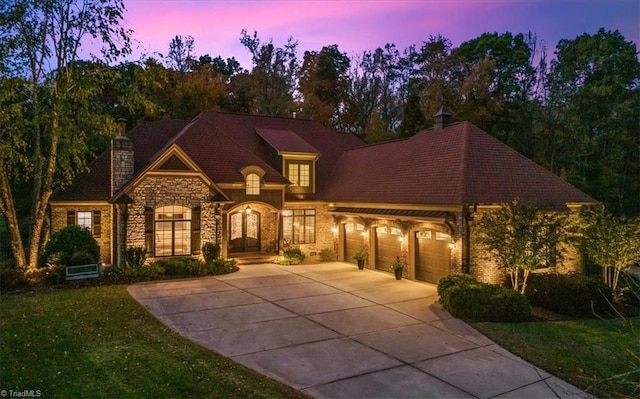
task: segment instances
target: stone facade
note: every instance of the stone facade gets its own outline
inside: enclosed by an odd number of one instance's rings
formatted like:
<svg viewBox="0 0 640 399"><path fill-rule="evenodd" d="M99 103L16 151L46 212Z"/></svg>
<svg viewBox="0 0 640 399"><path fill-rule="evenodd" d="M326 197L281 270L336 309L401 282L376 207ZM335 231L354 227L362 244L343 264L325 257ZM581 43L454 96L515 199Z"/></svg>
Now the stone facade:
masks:
<svg viewBox="0 0 640 399"><path fill-rule="evenodd" d="M135 203L128 205L127 228L127 247L138 246L145 246L145 208L156 208L169 205L177 205L192 208L201 207L201 242L217 242L216 231L215 205L207 202L211 192L209 188L199 177L169 176L149 176L136 186L131 196Z"/></svg>
<svg viewBox="0 0 640 399"><path fill-rule="evenodd" d="M68 220L68 211L79 212L85 211L89 212L100 211L100 235L93 235L100 247L100 254L103 261L106 265L112 263L111 255L112 241L112 205L106 203L98 205L57 205L51 207L51 227L52 233L59 231L69 225Z"/></svg>

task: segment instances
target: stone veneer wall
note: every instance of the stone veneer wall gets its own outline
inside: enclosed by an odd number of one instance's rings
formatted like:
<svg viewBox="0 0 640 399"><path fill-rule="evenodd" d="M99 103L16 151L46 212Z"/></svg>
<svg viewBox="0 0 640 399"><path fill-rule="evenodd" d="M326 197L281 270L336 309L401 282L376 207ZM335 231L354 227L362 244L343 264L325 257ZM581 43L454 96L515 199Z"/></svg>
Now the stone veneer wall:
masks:
<svg viewBox="0 0 640 399"><path fill-rule="evenodd" d="M99 237L94 236L100 247L100 256L105 264L111 264L111 234L112 216L111 205L107 204L101 205L71 205L59 206L55 204L51 206L51 224L52 232L59 231L67 226L67 212L70 211L101 211L101 233Z"/></svg>
<svg viewBox="0 0 640 399"><path fill-rule="evenodd" d="M129 205L127 225L127 246L145 246L145 207L157 208L168 205L178 205L193 208L201 205L201 243L210 241L215 243L215 219L214 215L215 209L213 204L207 202L211 191L202 180L196 177L175 177L154 176L145 178L135 189L131 197L135 202Z"/></svg>

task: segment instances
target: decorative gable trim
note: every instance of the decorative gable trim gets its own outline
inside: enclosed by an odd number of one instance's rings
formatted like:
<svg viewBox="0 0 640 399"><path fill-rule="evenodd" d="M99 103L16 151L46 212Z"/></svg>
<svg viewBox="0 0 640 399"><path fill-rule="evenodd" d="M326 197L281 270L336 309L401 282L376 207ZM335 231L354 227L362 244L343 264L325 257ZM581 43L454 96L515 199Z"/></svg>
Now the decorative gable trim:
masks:
<svg viewBox="0 0 640 399"><path fill-rule="evenodd" d="M116 203L120 201L123 196L131 194L136 186L149 176L188 176L200 178L214 192L218 193L230 202L228 197L200 168L178 145L174 143L170 146L126 184L108 201L111 203Z"/></svg>

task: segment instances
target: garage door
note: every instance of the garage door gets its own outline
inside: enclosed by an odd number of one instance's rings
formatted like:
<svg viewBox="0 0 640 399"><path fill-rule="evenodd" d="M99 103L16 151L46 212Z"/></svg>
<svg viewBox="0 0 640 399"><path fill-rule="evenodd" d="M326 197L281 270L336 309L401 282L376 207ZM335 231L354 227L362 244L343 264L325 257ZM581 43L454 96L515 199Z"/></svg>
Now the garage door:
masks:
<svg viewBox="0 0 640 399"><path fill-rule="evenodd" d="M400 230L384 226L376 227L375 246L376 244L376 256L375 265L376 269L390 272L390 266L395 260L397 256L401 255L401 243L399 239L402 236Z"/></svg>
<svg viewBox="0 0 640 399"><path fill-rule="evenodd" d="M443 277L449 274L451 270L450 251L449 244L452 238L447 234L430 230L416 232L416 279L436 284Z"/></svg>
<svg viewBox="0 0 640 399"><path fill-rule="evenodd" d="M363 236L364 226L360 224L350 223L346 223L344 226L345 235L344 258L345 262L358 263L353 257L357 252L362 251L363 247Z"/></svg>

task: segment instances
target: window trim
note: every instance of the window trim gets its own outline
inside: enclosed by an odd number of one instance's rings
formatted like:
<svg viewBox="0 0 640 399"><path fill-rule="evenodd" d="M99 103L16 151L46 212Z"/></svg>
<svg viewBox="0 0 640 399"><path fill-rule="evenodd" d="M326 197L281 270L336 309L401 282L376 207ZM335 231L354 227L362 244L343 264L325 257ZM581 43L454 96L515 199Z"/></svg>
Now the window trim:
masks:
<svg viewBox="0 0 640 399"><path fill-rule="evenodd" d="M246 195L260 195L260 180L261 180L259 175L255 173L248 173L245 178Z"/></svg>
<svg viewBox="0 0 640 399"><path fill-rule="evenodd" d="M282 217L282 227L283 239L293 244L316 244L317 240L317 213L315 208L308 208L306 209L289 209L283 210ZM308 237L309 233L313 235L313 237ZM300 240L300 235L302 235L302 239ZM295 226L297 222L299 226ZM290 223L290 227L286 225Z"/></svg>
<svg viewBox="0 0 640 399"><path fill-rule="evenodd" d="M67 226L75 225L89 230L94 238L100 238L101 234L101 221L102 219L100 210L67 210ZM86 221L82 224L80 224L80 214L90 214L90 216L84 215L83 220Z"/></svg>
<svg viewBox="0 0 640 399"><path fill-rule="evenodd" d="M153 214L153 251L154 257L168 257L191 256L193 251L193 229L192 225L193 219L193 211L191 208L179 205L168 205L154 209ZM158 248L160 247L158 239L159 225L170 223L171 228L170 247L170 254L158 254ZM178 231L183 232L188 232L188 248L186 253L182 253L176 254L176 223L188 222L187 227ZM162 249L164 250L166 246L163 241ZM181 217L172 217L177 214ZM169 231L168 228L162 231ZM183 213L175 212L178 211Z"/></svg>

